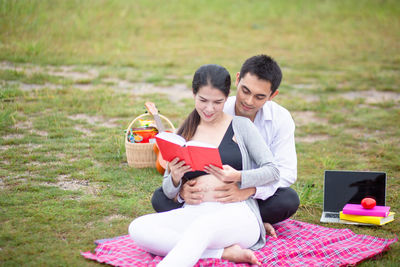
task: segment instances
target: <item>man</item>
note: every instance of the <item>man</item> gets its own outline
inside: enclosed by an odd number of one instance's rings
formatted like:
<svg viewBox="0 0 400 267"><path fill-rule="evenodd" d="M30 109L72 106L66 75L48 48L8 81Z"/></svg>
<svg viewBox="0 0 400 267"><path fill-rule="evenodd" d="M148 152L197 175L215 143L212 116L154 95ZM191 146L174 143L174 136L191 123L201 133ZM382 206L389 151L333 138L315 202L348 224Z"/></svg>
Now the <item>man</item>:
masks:
<svg viewBox="0 0 400 267"><path fill-rule="evenodd" d="M255 124L274 156L274 161L280 172L280 181L261 187L240 189L236 183L231 183L217 189L216 199L221 202L227 202L242 201L250 197L257 199L266 231L270 235L276 237L276 233L272 225L288 218L298 210L299 200L297 193L289 187L297 180L297 160L294 137L295 125L290 113L284 108L271 100L279 94L278 88L282 79L282 73L280 67L271 57L264 55L259 55L250 58L245 61L240 71L236 76L237 95L229 97L224 107L224 111L228 114L247 117ZM155 191L152 200L153 208L158 212L174 209L182 206L184 201L190 204L199 204L202 200L202 193L200 188L196 187L195 180L187 181L177 198L173 200L168 199L160 188ZM235 250L227 248L224 252L223 258L235 261L244 260L234 256Z"/></svg>

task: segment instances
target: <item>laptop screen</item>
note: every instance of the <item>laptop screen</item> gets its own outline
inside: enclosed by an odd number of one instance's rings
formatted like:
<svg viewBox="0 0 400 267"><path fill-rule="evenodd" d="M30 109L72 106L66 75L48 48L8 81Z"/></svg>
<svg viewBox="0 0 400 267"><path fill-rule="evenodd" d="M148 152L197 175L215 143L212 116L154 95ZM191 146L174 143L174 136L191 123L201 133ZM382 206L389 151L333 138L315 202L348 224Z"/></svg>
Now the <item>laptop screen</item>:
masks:
<svg viewBox="0 0 400 267"><path fill-rule="evenodd" d="M345 204L349 203L354 204L360 204L362 199L366 197L371 197L375 199L378 205L385 206L386 190L386 174L382 172L369 172L347 171L325 171L324 190L324 211L333 212L338 212L342 210Z"/></svg>

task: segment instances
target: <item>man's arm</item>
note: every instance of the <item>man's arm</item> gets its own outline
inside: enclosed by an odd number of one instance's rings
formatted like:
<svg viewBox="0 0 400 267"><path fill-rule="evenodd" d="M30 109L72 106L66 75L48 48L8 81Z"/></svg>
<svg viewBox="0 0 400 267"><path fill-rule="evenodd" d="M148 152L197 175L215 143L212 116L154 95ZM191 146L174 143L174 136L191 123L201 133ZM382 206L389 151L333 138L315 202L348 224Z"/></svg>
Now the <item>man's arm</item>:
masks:
<svg viewBox="0 0 400 267"><path fill-rule="evenodd" d="M269 147L273 155L274 161L280 173L280 179L278 183L272 183L267 186L257 187L254 197L255 198L264 200L272 196L279 187L287 187L293 184L297 178L297 158L295 144L295 124L289 112L286 109L278 111L279 117L272 122L274 130L272 139L269 143ZM258 126L260 132L267 130L261 128Z"/></svg>
<svg viewBox="0 0 400 267"><path fill-rule="evenodd" d="M276 122L276 131L273 139L270 145L270 149L272 153L274 158L274 162L277 166L280 172L280 187L287 187L291 185L296 181L297 177L297 158L295 144L295 125L293 119L288 111L280 120Z"/></svg>
<svg viewBox="0 0 400 267"><path fill-rule="evenodd" d="M279 182L274 182L264 186L255 187L243 189L239 189L237 185L228 184L221 188L221 194L218 193L218 196L221 196L221 200L244 199L251 197L264 200L272 196L279 187L287 187L293 184L297 178L297 158L296 154L294 133L295 131L295 124L289 112L284 112L275 126L276 130L272 141L269 146L274 158L274 162L279 170L280 174L280 178ZM257 127L260 132L265 131L265 129L261 129Z"/></svg>

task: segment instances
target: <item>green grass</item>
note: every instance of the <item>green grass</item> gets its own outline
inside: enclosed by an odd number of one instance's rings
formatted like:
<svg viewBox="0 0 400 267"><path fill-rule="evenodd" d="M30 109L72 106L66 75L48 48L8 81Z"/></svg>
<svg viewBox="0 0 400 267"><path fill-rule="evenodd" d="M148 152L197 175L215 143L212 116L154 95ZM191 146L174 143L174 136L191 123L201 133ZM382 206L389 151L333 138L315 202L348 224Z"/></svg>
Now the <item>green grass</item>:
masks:
<svg viewBox="0 0 400 267"><path fill-rule="evenodd" d="M79 252L94 249L93 240L126 234L128 225L133 218L153 211L150 202L151 195L162 179L155 169L134 169L127 165L124 142L124 131L133 118L144 112L144 101L155 101L159 110L177 126L194 107L190 97L172 101L176 93L137 92L128 86L146 83L171 89L175 84L185 84L189 89L192 75L200 64L216 63L226 66L234 77L244 59L255 54L266 53L272 55L283 68L284 78L276 101L292 111L296 124L296 146L298 157L298 180L293 186L301 198L301 206L294 219L318 224L322 206L323 170L328 169L385 171L388 175L388 191L387 202L397 213L400 209L400 147L399 143L400 101L400 7L396 1L245 1L102 1L28 1L6 0L0 2L0 260L4 266L32 265L37 266L99 266L81 257ZM370 228L335 224L330 227L349 228L357 233L392 238L400 232L400 226L397 220L387 226ZM397 242L383 257L363 262L360 266L394 266L399 264L400 247Z"/></svg>

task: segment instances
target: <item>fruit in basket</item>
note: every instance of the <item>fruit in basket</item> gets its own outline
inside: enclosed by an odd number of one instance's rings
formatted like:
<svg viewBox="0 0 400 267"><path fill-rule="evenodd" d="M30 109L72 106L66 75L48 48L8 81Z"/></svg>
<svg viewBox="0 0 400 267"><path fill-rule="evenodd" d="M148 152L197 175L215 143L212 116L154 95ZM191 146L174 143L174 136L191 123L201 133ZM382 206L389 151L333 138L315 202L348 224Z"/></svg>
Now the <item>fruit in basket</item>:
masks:
<svg viewBox="0 0 400 267"><path fill-rule="evenodd" d="M140 127L154 127L156 126L154 120L149 120L139 119L139 123Z"/></svg>
<svg viewBox="0 0 400 267"><path fill-rule="evenodd" d="M139 127L137 128L133 128L132 127L131 132L133 135L137 135L143 138L142 139L142 140L137 142L135 139L136 144L137 143L149 143L149 139L151 139L155 137L155 136L158 132L157 128L153 127Z"/></svg>
<svg viewBox="0 0 400 267"><path fill-rule="evenodd" d="M137 143L141 142L143 139L143 137L139 135L134 135L133 138L134 142Z"/></svg>

